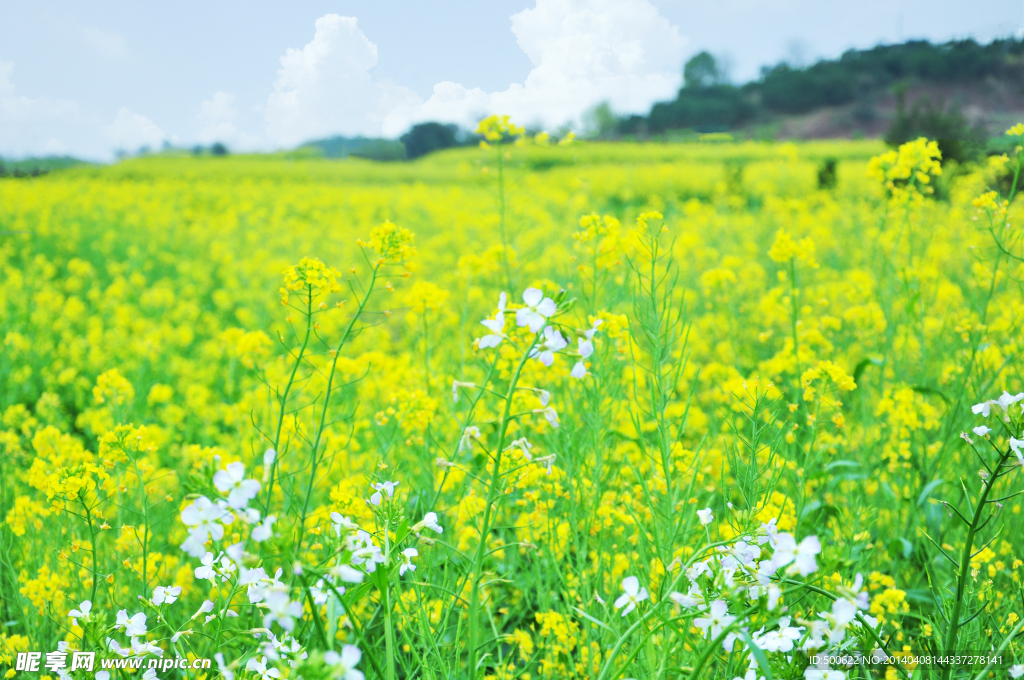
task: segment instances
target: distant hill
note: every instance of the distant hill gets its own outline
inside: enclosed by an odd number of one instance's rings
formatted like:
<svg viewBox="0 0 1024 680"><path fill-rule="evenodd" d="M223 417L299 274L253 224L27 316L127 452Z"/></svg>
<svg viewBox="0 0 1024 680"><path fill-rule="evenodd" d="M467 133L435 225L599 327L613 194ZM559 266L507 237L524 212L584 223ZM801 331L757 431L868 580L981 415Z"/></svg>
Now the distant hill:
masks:
<svg viewBox="0 0 1024 680"><path fill-rule="evenodd" d="M13 160L0 158L0 178L11 177L15 178L39 176L57 170L91 165L90 163L68 156L32 158Z"/></svg>
<svg viewBox="0 0 1024 680"><path fill-rule="evenodd" d="M1024 119L1024 40L1003 39L982 45L970 39L935 45L923 40L846 52L839 59L823 60L803 68L783 63L763 69L760 79L738 86L726 82L712 56L705 52L691 59L684 67L684 84L674 101L656 103L648 115L634 115L601 127L601 137L650 138L683 131L736 133L749 137L785 139L888 137L929 132L925 128L939 126L934 132L977 143Z"/></svg>
<svg viewBox="0 0 1024 680"><path fill-rule="evenodd" d="M404 160L406 156L406 149L404 144L398 140L376 138L356 137L352 138L337 136L326 139L312 141L303 145L303 149L319 150L325 158L343 158L355 157L386 161L391 160Z"/></svg>
<svg viewBox="0 0 1024 680"><path fill-rule="evenodd" d="M475 144L480 138L454 124L444 124L433 122L428 122L415 125L397 140L390 139L361 137L349 138L340 136L309 142L303 145L300 150L321 152L325 158L340 158L357 157L383 161L414 159L438 150Z"/></svg>

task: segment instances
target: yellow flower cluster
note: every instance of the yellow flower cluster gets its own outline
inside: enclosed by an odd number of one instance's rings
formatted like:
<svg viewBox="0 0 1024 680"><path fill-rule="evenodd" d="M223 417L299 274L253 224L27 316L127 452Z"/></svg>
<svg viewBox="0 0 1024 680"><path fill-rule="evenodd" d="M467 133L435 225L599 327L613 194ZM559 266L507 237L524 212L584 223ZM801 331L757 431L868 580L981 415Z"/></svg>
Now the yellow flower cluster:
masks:
<svg viewBox="0 0 1024 680"><path fill-rule="evenodd" d="M372 249L377 255L376 267L383 264L400 264L405 266L407 270L411 268L411 260L415 256L414 235L407 229L398 227L392 223L387 221L373 228L368 241L357 240L358 245Z"/></svg>
<svg viewBox="0 0 1024 680"><path fill-rule="evenodd" d="M896 150L878 156L869 161L867 173L869 177L887 187L895 196L901 193L897 190L909 188L924 194L934 193L934 189L930 185L932 178L942 174L941 155L937 142L928 140L922 137L902 145Z"/></svg>
<svg viewBox="0 0 1024 680"><path fill-rule="evenodd" d="M814 241L810 237L795 241L785 228L780 228L771 247L768 252L769 257L775 262L786 263L793 261L803 261L813 268L818 266L814 259L815 253Z"/></svg>
<svg viewBox="0 0 1024 680"><path fill-rule="evenodd" d="M481 120L475 130L475 133L484 137L487 142L500 142L507 139L524 135L526 130L522 127L513 123L508 115L501 115L495 114ZM546 137L541 141L546 141Z"/></svg>
<svg viewBox="0 0 1024 680"><path fill-rule="evenodd" d="M284 281L280 291L281 305L288 305L290 293L301 292L306 303L311 305L313 300L325 295L341 291L342 287L338 280L341 274L336 268L329 267L317 258L303 258L299 263L288 268L284 272Z"/></svg>
<svg viewBox="0 0 1024 680"><path fill-rule="evenodd" d="M813 401L816 393L812 384L823 377L828 377L833 382L837 389L848 392L856 389L856 384L852 377L848 375L844 369L830 361L820 361L813 367L806 370L801 376L801 385L804 389L803 397L805 401Z"/></svg>

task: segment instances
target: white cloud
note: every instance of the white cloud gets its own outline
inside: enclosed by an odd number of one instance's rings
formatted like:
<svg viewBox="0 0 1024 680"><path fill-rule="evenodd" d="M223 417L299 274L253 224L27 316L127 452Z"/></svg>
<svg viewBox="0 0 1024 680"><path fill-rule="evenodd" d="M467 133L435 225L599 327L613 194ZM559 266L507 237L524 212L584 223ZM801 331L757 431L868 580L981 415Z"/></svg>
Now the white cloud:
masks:
<svg viewBox="0 0 1024 680"><path fill-rule="evenodd" d="M0 155L8 157L22 157L34 155L59 155L68 154L92 160L110 160L113 156L112 149L133 152L144 145L157 149L167 137L149 118L121 107L111 123L106 123L97 115L83 110L77 101L25 96L16 92L13 78L14 66L12 62L0 61Z"/></svg>
<svg viewBox="0 0 1024 680"><path fill-rule="evenodd" d="M127 43L123 36L118 33L88 26L81 29L82 35L89 46L100 55L109 59L119 59L128 55Z"/></svg>
<svg viewBox="0 0 1024 680"><path fill-rule="evenodd" d="M133 152L144 146L156 149L162 144L166 137L163 131L151 120L147 117L133 112L125 107L121 107L118 111L112 124L104 127L105 135L117 150Z"/></svg>
<svg viewBox="0 0 1024 680"><path fill-rule="evenodd" d="M27 97L16 93L13 79L14 67L13 62L0 61L0 155L11 157L27 156L36 153L65 153L67 148L62 138L78 137L88 128L88 122L82 114L78 103L74 101Z"/></svg>
<svg viewBox="0 0 1024 680"><path fill-rule="evenodd" d="M236 96L230 93L219 91L213 95L211 99L202 102L199 114L197 118L201 126L200 130L196 139L200 144L211 144L220 141L235 150L253 150L259 148L261 144L260 138L241 131L237 125L237 121L239 113L236 103Z"/></svg>
<svg viewBox="0 0 1024 680"><path fill-rule="evenodd" d="M489 93L450 82L436 84L432 96L422 104L396 107L384 120L383 133L396 136L415 123L430 120L469 123L482 113L507 113L520 123L554 126L567 122L577 124L580 113L602 101L609 101L614 110L625 113L644 112L656 101L672 98L681 83L682 62L686 41L648 0L537 0L536 7L512 15L512 31L534 66L523 84L513 84L505 91Z"/></svg>
<svg viewBox="0 0 1024 680"><path fill-rule="evenodd" d="M268 137L277 144L291 146L311 139L339 134L380 135L383 116L395 106L419 102L419 98L407 88L374 81L369 72L378 62L377 47L359 30L356 18L329 14L316 20L316 30L313 40L301 49L289 48L281 58L273 93L268 98L265 115Z"/></svg>

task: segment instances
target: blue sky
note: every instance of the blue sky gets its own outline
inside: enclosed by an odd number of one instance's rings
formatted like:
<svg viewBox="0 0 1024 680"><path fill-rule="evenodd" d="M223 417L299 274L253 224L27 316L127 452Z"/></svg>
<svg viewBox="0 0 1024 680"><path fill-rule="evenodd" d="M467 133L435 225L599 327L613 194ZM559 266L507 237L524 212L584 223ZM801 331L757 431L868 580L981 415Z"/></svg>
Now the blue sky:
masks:
<svg viewBox="0 0 1024 680"><path fill-rule="evenodd" d="M415 122L434 119L465 123L488 112L508 112L524 123L555 127L578 124L582 112L605 99L620 113L644 111L655 101L671 97L680 84L682 62L705 48L726 62L736 83L755 78L763 64L837 56L846 49L914 38L937 40L1021 35L1024 13L1022 0L857 0L718 0L714 3L677 0L421 0L414 2L346 0L156 2L7 0L0 4L0 156L69 153L95 159L109 159L115 150L169 142L186 145L223 141L238 150L283 148L330 134L398 135Z"/></svg>

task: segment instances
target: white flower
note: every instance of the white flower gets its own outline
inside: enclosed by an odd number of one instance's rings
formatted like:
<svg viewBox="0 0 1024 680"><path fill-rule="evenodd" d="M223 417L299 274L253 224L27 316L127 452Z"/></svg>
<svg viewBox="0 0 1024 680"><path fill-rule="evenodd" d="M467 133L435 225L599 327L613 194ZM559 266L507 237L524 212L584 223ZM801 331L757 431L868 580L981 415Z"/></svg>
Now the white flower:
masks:
<svg viewBox="0 0 1024 680"><path fill-rule="evenodd" d="M459 442L457 451L460 452L466 449L471 450L473 449L472 442L474 439L479 440L481 439L481 434L479 428L475 426L467 426L464 430Z"/></svg>
<svg viewBox="0 0 1024 680"><path fill-rule="evenodd" d="M839 592L847 596L859 609L867 611L869 608L869 597L866 590L862 591L864 580L861 574L857 572L854 582L851 586L841 586L838 588Z"/></svg>
<svg viewBox="0 0 1024 680"><path fill-rule="evenodd" d="M257 542L262 542L267 540L272 537L273 533L272 526L276 521L276 515L268 515L260 525L253 529L250 535L253 540Z"/></svg>
<svg viewBox="0 0 1024 680"><path fill-rule="evenodd" d="M453 380L452 385L453 402L458 402L459 396L458 388L474 388L476 387L475 383L471 382L464 382L456 380Z"/></svg>
<svg viewBox="0 0 1024 680"><path fill-rule="evenodd" d="M218 652L213 656L217 663L219 671L225 680L234 680L235 675L233 671L227 668L223 654L224 653Z"/></svg>
<svg viewBox="0 0 1024 680"><path fill-rule="evenodd" d="M67 615L73 619L73 626L78 626L78 618L85 619L87 622L90 618L90 614L92 606L91 601L86 600L81 603L78 609L71 610Z"/></svg>
<svg viewBox="0 0 1024 680"><path fill-rule="evenodd" d="M527 288L522 295L526 306L516 311L516 322L519 327L529 326L531 332L536 333L544 326L546 319L554 314L557 310L557 306L551 298L546 298L541 290L534 288Z"/></svg>
<svg viewBox="0 0 1024 680"><path fill-rule="evenodd" d="M268 658L276 662L287 661L294 668L299 660L308 658L308 654L303 648L301 644L287 633L285 633L279 638L271 632L267 632L268 642L264 644L262 650Z"/></svg>
<svg viewBox="0 0 1024 680"><path fill-rule="evenodd" d="M109 649L117 654L122 657L126 657L131 654L131 650L123 648L117 641L107 637L106 642Z"/></svg>
<svg viewBox="0 0 1024 680"><path fill-rule="evenodd" d="M237 517L246 523L252 525L257 524L260 520L261 513L258 509L248 507L237 510Z"/></svg>
<svg viewBox="0 0 1024 680"><path fill-rule="evenodd" d="M709 525L714 519L713 513L712 509L709 507L702 510L698 510L697 512L701 525L704 526Z"/></svg>
<svg viewBox="0 0 1024 680"><path fill-rule="evenodd" d="M698 561L693 564L687 569L686 574L687 578L692 582L696 581L702 574L706 574L711 575L711 570L706 561Z"/></svg>
<svg viewBox="0 0 1024 680"><path fill-rule="evenodd" d="M379 484L375 483L370 486L377 491L370 497L370 503L376 506L380 505L383 499L382 492L386 493L388 498L392 498L393 496L395 487L400 483L398 482L387 481Z"/></svg>
<svg viewBox="0 0 1024 680"><path fill-rule="evenodd" d="M129 618L126 610L120 610L117 614L117 618L115 628L124 628L125 634L131 637L138 637L143 636L147 633L146 622L147 617L145 613L140 612Z"/></svg>
<svg viewBox="0 0 1024 680"><path fill-rule="evenodd" d="M688 608L704 608L705 600L703 595L700 589L696 583L691 583L689 591L685 594L673 591L669 595L670 599L682 606Z"/></svg>
<svg viewBox="0 0 1024 680"><path fill-rule="evenodd" d="M364 573L347 564L342 564L332 567L330 571L331 575L336 577L346 582L353 583L361 583L364 577Z"/></svg>
<svg viewBox="0 0 1024 680"><path fill-rule="evenodd" d="M846 680L846 676L845 672L839 670L827 669L807 668L804 672L805 680Z"/></svg>
<svg viewBox="0 0 1024 680"><path fill-rule="evenodd" d="M171 604L175 602L180 594L182 589L181 587L167 586L169 587L159 586L154 589L152 601L153 604L158 606L162 604Z"/></svg>
<svg viewBox="0 0 1024 680"><path fill-rule="evenodd" d="M242 462L235 462L228 465L225 470L218 471L214 476L213 481L215 486L220 492L228 495L228 506L237 509L242 509L259 493L260 485L258 481L250 479L244 479L245 467Z"/></svg>
<svg viewBox="0 0 1024 680"><path fill-rule="evenodd" d="M158 680L158 676L156 670L152 668L145 670L142 676L142 680Z"/></svg>
<svg viewBox="0 0 1024 680"><path fill-rule="evenodd" d="M553 463L556 459L556 454L552 454L537 458L533 461L544 466L546 470L546 475L551 475Z"/></svg>
<svg viewBox="0 0 1024 680"><path fill-rule="evenodd" d="M509 450L514 450L518 448L522 453L524 458L528 461L532 461L532 456L531 451L533 447L531 443L525 437L512 441L509 447Z"/></svg>
<svg viewBox="0 0 1024 680"><path fill-rule="evenodd" d="M1004 413L1008 412L1011 405L1024 399L1024 392L1014 395L1009 394L1005 389L1003 393L995 402L1000 406Z"/></svg>
<svg viewBox="0 0 1024 680"><path fill-rule="evenodd" d="M550 398L550 392L546 390L534 388L534 392L536 393L541 404L544 407L548 406Z"/></svg>
<svg viewBox="0 0 1024 680"><path fill-rule="evenodd" d="M351 559L352 564L362 566L369 573L374 572L378 563L383 563L385 559L381 549L373 543L372 537L366 531L360 530L353 535L350 535L347 539L348 547L352 554Z"/></svg>
<svg viewBox="0 0 1024 680"><path fill-rule="evenodd" d="M100 670L95 675L95 680L110 680L110 671Z"/></svg>
<svg viewBox="0 0 1024 680"><path fill-rule="evenodd" d="M827 616L832 626L832 630L829 636L829 643L833 645L838 645L845 638L845 630L857 617L858 608L856 604L844 598L840 598L833 602L831 614Z"/></svg>
<svg viewBox="0 0 1024 680"><path fill-rule="evenodd" d="M330 516L336 536L340 538L343 530L349 530L358 529L358 525L351 521L348 517L344 516L337 512L332 512Z"/></svg>
<svg viewBox="0 0 1024 680"><path fill-rule="evenodd" d="M216 541L221 540L224 534L224 525L233 522L233 516L222 507L204 496L200 496L190 505L183 509L180 516L183 523L191 528L189 538L181 547L193 557L198 557L204 553L203 544L212 537Z"/></svg>
<svg viewBox="0 0 1024 680"><path fill-rule="evenodd" d="M972 406L972 412L977 415L979 414L986 418L990 415L991 409L991 405L996 402L990 400L988 401L982 402Z"/></svg>
<svg viewBox="0 0 1024 680"><path fill-rule="evenodd" d="M639 586L639 579L635 576L628 576L622 582L622 587L624 592L614 603L615 609L623 609L621 615L624 617L636 608L639 603L649 598L648 590Z"/></svg>
<svg viewBox="0 0 1024 680"><path fill-rule="evenodd" d="M723 600L715 600L710 604L708 617L699 617L694 619L694 625L702 630L702 636L707 637L710 632L711 639L717 638L725 628L732 624L736 619L736 617L728 614L727 603Z"/></svg>
<svg viewBox="0 0 1024 680"><path fill-rule="evenodd" d="M412 562L412 558L417 557L419 552L414 548L408 548L402 551L402 562L399 568L399 575L402 576L408 571L415 571L416 567Z"/></svg>
<svg viewBox="0 0 1024 680"><path fill-rule="evenodd" d="M820 542L816 536L808 536L797 545L794 537L786 532L777 535L776 548L772 560L772 564L775 569L794 563L795 568L802 577L814 572L817 568L814 556L821 552Z"/></svg>
<svg viewBox="0 0 1024 680"><path fill-rule="evenodd" d="M142 640L136 637L131 637L131 645L132 653L136 656L144 656L148 654L153 654L157 656L163 656L163 649L153 643Z"/></svg>
<svg viewBox="0 0 1024 680"><path fill-rule="evenodd" d="M438 523L438 517L436 513L431 511L425 514L424 518L412 528L413 533L417 533L425 528L430 529L439 534L443 533L443 528Z"/></svg>
<svg viewBox="0 0 1024 680"><path fill-rule="evenodd" d="M768 523L762 523L762 524L758 531L759 535L757 539L757 542L762 545L767 542L772 549L775 549L778 532L776 518L772 517Z"/></svg>
<svg viewBox="0 0 1024 680"><path fill-rule="evenodd" d="M1024 466L1024 440L1021 440L1011 437L1009 441L1009 445L1011 449L1016 455L1022 466Z"/></svg>
<svg viewBox="0 0 1024 680"><path fill-rule="evenodd" d="M214 602L205 599L198 611L190 618L194 619L203 614L208 613L212 611L214 607Z"/></svg>
<svg viewBox="0 0 1024 680"><path fill-rule="evenodd" d="M272 448L268 448L265 452L263 458L263 464L265 468L270 468L274 463L276 459L277 454L276 450Z"/></svg>
<svg viewBox="0 0 1024 680"><path fill-rule="evenodd" d="M498 310L493 319L486 319L480 322L492 332L478 339L478 345L480 349L484 349L495 347L500 344L505 335L503 331L504 327L504 314L506 303L506 295L503 291L499 297ZM456 387L453 384L453 393ZM455 400L457 401L457 392Z"/></svg>
<svg viewBox="0 0 1024 680"><path fill-rule="evenodd" d="M806 651L820 649L826 645L824 638L830 634L829 624L823 620L812 620L807 622L808 626L807 638L801 646L802 650Z"/></svg>
<svg viewBox="0 0 1024 680"><path fill-rule="evenodd" d="M280 591L271 591L266 597L264 602L267 612L264 617L264 627L269 629L274 622L289 632L293 630L296 618L302 618L303 608L300 602L290 600L289 593Z"/></svg>
<svg viewBox="0 0 1024 680"><path fill-rule="evenodd" d="M1008 672L1011 678L1020 678L1024 673L1024 665L1018 664L1011 667Z"/></svg>
<svg viewBox="0 0 1024 680"><path fill-rule="evenodd" d="M280 678L280 671L275 668L267 668L267 657L263 656L261 660L257 661L255 657L249 659L245 667L248 672L257 672L260 676L261 680L266 680L269 678Z"/></svg>
<svg viewBox="0 0 1024 680"><path fill-rule="evenodd" d="M324 662L330 666L337 667L332 676L344 680L364 680L364 674L354 668L359 662L361 658L361 652L355 645L344 645L340 654L333 651L329 651L324 654Z"/></svg>
<svg viewBox="0 0 1024 680"><path fill-rule="evenodd" d="M545 366L551 366L554 360L554 353L564 349L568 344L566 340L557 329L549 326L544 329L542 340L539 346L533 348L530 353L530 356L536 358Z"/></svg>
<svg viewBox="0 0 1024 680"><path fill-rule="evenodd" d="M222 582L228 582L237 569L235 563L227 556L220 556L220 567L218 568L218 572L221 576ZM240 549L241 545L237 545L228 549L235 548L234 552L240 560L242 551Z"/></svg>
<svg viewBox="0 0 1024 680"><path fill-rule="evenodd" d="M325 585L324 579L319 579L316 584L310 587L310 595L311 593L315 605L322 605L326 603L330 594L329 589L324 587Z"/></svg>
<svg viewBox="0 0 1024 680"><path fill-rule="evenodd" d="M770 631L760 636L755 639L756 644L762 649L769 652L788 652L793 650L795 646L795 642L802 637L802 627L796 627L788 626L791 620L790 617L782 617L779 623L779 629L775 631Z"/></svg>
<svg viewBox="0 0 1024 680"><path fill-rule="evenodd" d="M991 430L988 426L979 426L972 429L975 434L979 436L984 436L988 435Z"/></svg>
<svg viewBox="0 0 1024 680"><path fill-rule="evenodd" d="M590 357L594 351L593 336L598 331L598 327L604 322L598 318L594 323L592 328L584 331L584 337L577 338L578 344L578 353L581 358L575 364L570 374L572 378L581 379L587 374L587 370L584 360Z"/></svg>
<svg viewBox="0 0 1024 680"><path fill-rule="evenodd" d="M214 555L210 552L208 552L201 558L202 566L195 569L195 578L202 580L209 580L214 581L216 576L215 559Z"/></svg>
<svg viewBox="0 0 1024 680"><path fill-rule="evenodd" d="M555 428L560 427L560 424L557 413L552 407L548 407L541 409L535 409L532 413L543 415L550 425Z"/></svg>
<svg viewBox="0 0 1024 680"><path fill-rule="evenodd" d="M754 561L760 557L761 551L757 546L748 544L741 540L736 543L732 549L732 555L737 559L739 563L745 566L750 566Z"/></svg>

